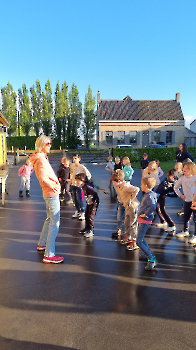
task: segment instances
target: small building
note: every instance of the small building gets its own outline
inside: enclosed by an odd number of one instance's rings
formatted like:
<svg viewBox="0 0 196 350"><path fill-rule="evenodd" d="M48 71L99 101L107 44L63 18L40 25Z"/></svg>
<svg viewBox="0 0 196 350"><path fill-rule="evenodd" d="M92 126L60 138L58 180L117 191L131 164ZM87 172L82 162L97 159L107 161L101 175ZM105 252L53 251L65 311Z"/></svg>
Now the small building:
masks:
<svg viewBox="0 0 196 350"><path fill-rule="evenodd" d="M190 130L195 133L196 133L196 119L194 120L190 123Z"/></svg>
<svg viewBox="0 0 196 350"><path fill-rule="evenodd" d="M185 127L185 132L184 143L189 147L196 147L196 133L189 129Z"/></svg>
<svg viewBox="0 0 196 350"><path fill-rule="evenodd" d="M123 100L101 100L100 96L100 92L98 92L97 99L97 131L98 147L102 149L106 149L111 147L115 147L119 144L130 144L137 148L142 148L149 145L152 141L159 142L163 142L170 146L174 146L178 147L184 140L185 123L180 104L180 94L177 92L175 100L132 100L130 96L125 97Z"/></svg>
<svg viewBox="0 0 196 350"><path fill-rule="evenodd" d="M7 162L7 149L6 136L6 132L8 126L9 128L9 123L7 121L3 116L2 112L0 110L0 167L5 166Z"/></svg>

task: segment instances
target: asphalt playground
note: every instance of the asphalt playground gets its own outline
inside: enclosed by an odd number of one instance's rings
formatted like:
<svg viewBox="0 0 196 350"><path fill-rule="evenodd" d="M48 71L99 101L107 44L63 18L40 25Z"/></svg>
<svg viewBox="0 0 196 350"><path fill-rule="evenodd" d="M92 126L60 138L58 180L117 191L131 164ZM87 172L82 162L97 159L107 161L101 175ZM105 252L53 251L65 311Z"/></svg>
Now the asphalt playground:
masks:
<svg viewBox="0 0 196 350"><path fill-rule="evenodd" d="M105 169L105 163L85 163L91 172L94 184L98 191L100 202L95 221L94 238L85 239L77 232L84 227L84 222L72 218L74 205L61 204L61 223L56 242L56 254L64 257L64 263L55 265L42 263L43 253L36 250L39 237L46 215L44 202L41 189L35 175L31 177L30 197L19 198L18 194L20 179L17 174L20 164L10 168L8 188L4 207L0 207L0 350L7 350L143 350L192 350L196 348L196 253L186 239L179 239L152 225L147 235L147 239L158 261L155 271L145 271L143 262L139 261L139 251L127 251L124 246L111 238L111 233L116 230L116 197L109 190L109 173ZM177 228L177 232L182 231L183 219L175 214L182 208L182 201L178 198L168 198L166 202L166 208ZM132 181L133 185L141 186L141 171L136 169ZM56 172L60 163L60 156L50 158L51 163ZM191 220L190 233L195 229ZM141 200L142 196L140 192L137 199ZM155 223L159 221L156 216Z"/></svg>

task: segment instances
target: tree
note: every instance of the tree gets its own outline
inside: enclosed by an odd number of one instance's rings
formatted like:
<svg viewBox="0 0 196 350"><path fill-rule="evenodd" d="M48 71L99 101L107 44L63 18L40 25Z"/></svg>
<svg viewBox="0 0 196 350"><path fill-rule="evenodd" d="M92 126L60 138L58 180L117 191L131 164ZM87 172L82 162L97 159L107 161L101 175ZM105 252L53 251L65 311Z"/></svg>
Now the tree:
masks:
<svg viewBox="0 0 196 350"><path fill-rule="evenodd" d="M28 95L28 91L25 84L23 84L22 87L22 89L18 89L19 100L20 118L20 124L25 136L28 136L31 128L32 126L32 119L30 105L30 100Z"/></svg>
<svg viewBox="0 0 196 350"><path fill-rule="evenodd" d="M92 91L89 85L87 94L85 96L84 111L83 130L82 129L83 133L85 142L87 148L89 148L91 142L93 138L95 130L96 130L96 116L94 111L95 109L96 104L95 97L92 96Z"/></svg>
<svg viewBox="0 0 196 350"><path fill-rule="evenodd" d="M80 140L78 132L80 125L82 114L82 105L80 101L79 100L79 95L77 87L74 83L69 94L69 111L67 114L67 121L66 140L67 146L71 148L76 148Z"/></svg>
<svg viewBox="0 0 196 350"><path fill-rule="evenodd" d="M68 96L68 87L66 83L62 84L62 87L60 91L59 82L57 82L55 93L55 113L54 113L56 128L56 135L59 140L63 141L63 145L65 145L66 137L67 118L67 114L69 110L69 104L67 94Z"/></svg>
<svg viewBox="0 0 196 350"><path fill-rule="evenodd" d="M36 83L36 90L34 85L30 88L31 98L31 105L32 119L33 127L37 138L39 135L41 123L41 108L42 104L41 93L41 86L39 80L37 80Z"/></svg>
<svg viewBox="0 0 196 350"><path fill-rule="evenodd" d="M44 134L48 136L49 135L51 134L52 126L53 105L52 98L52 91L50 82L49 79L45 85L45 91L41 93L42 103L42 126Z"/></svg>
<svg viewBox="0 0 196 350"><path fill-rule="evenodd" d="M4 116L10 125L10 126L7 131L9 136L13 135L15 133L17 126L17 118L16 99L16 93L13 89L12 85L8 82L7 86L1 89L2 99L2 112Z"/></svg>

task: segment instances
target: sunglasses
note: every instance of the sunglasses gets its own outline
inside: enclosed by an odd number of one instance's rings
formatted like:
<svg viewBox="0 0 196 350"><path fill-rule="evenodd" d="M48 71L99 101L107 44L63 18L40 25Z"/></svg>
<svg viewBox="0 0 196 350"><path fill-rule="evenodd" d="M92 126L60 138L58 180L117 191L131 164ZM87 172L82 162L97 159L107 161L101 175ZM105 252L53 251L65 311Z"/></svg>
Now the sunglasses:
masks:
<svg viewBox="0 0 196 350"><path fill-rule="evenodd" d="M49 142L45 144L48 146L52 146L52 143Z"/></svg>

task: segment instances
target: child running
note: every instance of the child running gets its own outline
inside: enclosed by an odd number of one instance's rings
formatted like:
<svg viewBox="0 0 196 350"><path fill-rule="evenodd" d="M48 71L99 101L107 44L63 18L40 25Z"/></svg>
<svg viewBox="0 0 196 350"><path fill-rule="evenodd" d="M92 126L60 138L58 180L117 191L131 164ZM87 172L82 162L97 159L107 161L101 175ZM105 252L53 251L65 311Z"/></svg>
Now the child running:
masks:
<svg viewBox="0 0 196 350"><path fill-rule="evenodd" d="M19 168L18 173L18 174L21 178L21 184L19 190L19 197L23 197L23 191L25 187L26 189L26 196L29 197L30 197L30 192L29 194L30 188L30 177L34 170L33 166L32 165L30 160L28 159L27 158L25 165Z"/></svg>
<svg viewBox="0 0 196 350"><path fill-rule="evenodd" d="M193 214L193 218L195 225L194 237L190 238L188 242L191 243L195 244L196 242L196 211L192 209L192 203L196 189L196 165L192 162L188 162L183 165L183 176L181 176L175 184L174 189L178 196L182 198L184 201L184 214L183 218L184 220L183 231L179 233L176 234L176 237L181 238L185 237L189 237L189 224L192 212ZM183 192L184 194L179 190L182 185Z"/></svg>
<svg viewBox="0 0 196 350"><path fill-rule="evenodd" d="M63 157L61 161L61 164L58 170L57 171L57 176L59 181L61 185L61 189L60 198L61 201L65 201L66 195L67 195L69 199L66 203L69 204L73 204L73 203L70 191L69 192L70 182L70 161L67 157Z"/></svg>
<svg viewBox="0 0 196 350"><path fill-rule="evenodd" d="M135 198L140 190L139 187L132 186L129 182L124 180L124 172L119 169L112 174L111 179L114 187L117 193L119 204L120 202L125 209L125 237L121 239L120 243L127 244L126 250L134 250L140 248L136 245L137 229L138 226L137 221L137 216L139 201Z"/></svg>
<svg viewBox="0 0 196 350"><path fill-rule="evenodd" d="M157 206L156 210L158 215L160 219L160 223L156 224L155 225L160 228L164 228L167 232L172 233L176 230L175 224L174 223L166 212L165 207L166 196L167 197L177 197L177 195L174 191L174 184L176 173L177 173L175 169L171 169L167 174L167 178L161 182L156 191L159 195L159 197L157 201Z"/></svg>
<svg viewBox="0 0 196 350"><path fill-rule="evenodd" d="M155 178L151 177L143 177L141 181L141 188L144 193L145 193L143 197L139 211L137 220L139 224L137 239L136 243L143 252L144 253L141 257L140 255L140 260L144 261L148 261L148 262L145 268L147 270L153 270L156 265L157 265L157 261L150 248L145 238L144 238L147 231L151 224L154 217L154 212L156 209L157 203L157 199L158 195L154 192L151 190L155 187L156 182Z"/></svg>
<svg viewBox="0 0 196 350"><path fill-rule="evenodd" d="M132 176L134 172L133 168L131 166L130 159L128 157L124 157L122 161L122 169L124 173L124 180L126 181L130 181L132 180Z"/></svg>
<svg viewBox="0 0 196 350"><path fill-rule="evenodd" d="M86 238L92 237L94 234L93 230L94 228L94 222L95 216L99 203L99 198L97 193L94 188L91 187L88 182L88 179L85 173L80 173L75 176L75 179L78 187L81 187L85 196L87 204L86 206L85 215L85 228L82 230L78 232L85 235L83 236Z"/></svg>
<svg viewBox="0 0 196 350"><path fill-rule="evenodd" d="M73 156L73 162L70 166L70 173L72 189L73 193L73 197L76 209L75 213L72 216L72 218L79 218L79 220L85 220L85 205L82 190L82 188L77 186L75 179L76 175L84 172L87 177L89 181L91 177L91 176L90 172L88 170L84 165L80 164L81 159L79 155L77 154Z"/></svg>

